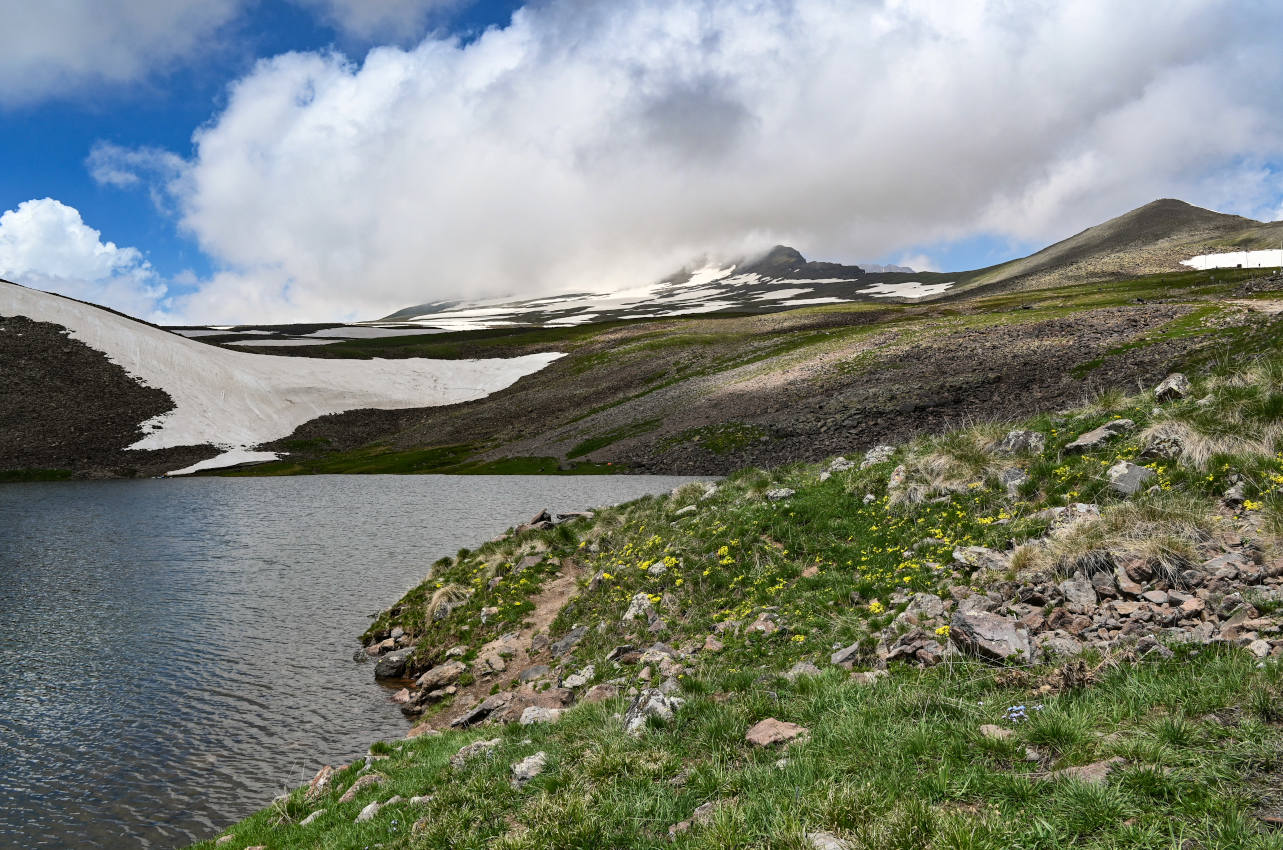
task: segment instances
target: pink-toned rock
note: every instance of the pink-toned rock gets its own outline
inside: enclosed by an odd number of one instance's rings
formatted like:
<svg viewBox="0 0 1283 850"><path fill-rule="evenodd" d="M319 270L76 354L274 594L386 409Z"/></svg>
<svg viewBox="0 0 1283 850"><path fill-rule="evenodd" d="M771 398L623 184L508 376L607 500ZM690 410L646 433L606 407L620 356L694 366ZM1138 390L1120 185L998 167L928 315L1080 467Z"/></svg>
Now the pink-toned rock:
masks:
<svg viewBox="0 0 1283 850"><path fill-rule="evenodd" d="M581 701L585 703L599 703L618 696L619 692L619 688L615 685L602 683L592 687L582 696Z"/></svg>
<svg viewBox="0 0 1283 850"><path fill-rule="evenodd" d="M380 773L371 773L360 776L339 799L339 803L348 803L355 799L358 794L363 790L374 785L381 784L387 781L387 777Z"/></svg>
<svg viewBox="0 0 1283 850"><path fill-rule="evenodd" d="M752 745L762 747L790 741L808 733L806 728L790 722L781 721L774 718L766 718L753 726L746 732L745 739Z"/></svg>
<svg viewBox="0 0 1283 850"><path fill-rule="evenodd" d="M1190 597L1181 604L1180 609L1181 616L1188 617L1195 616L1203 612L1206 608L1206 604L1204 600L1198 597Z"/></svg>
<svg viewBox="0 0 1283 850"><path fill-rule="evenodd" d="M1010 738L1014 733L1010 730L994 724L986 724L979 727L979 731L981 735L987 738L995 740L1005 740Z"/></svg>
<svg viewBox="0 0 1283 850"><path fill-rule="evenodd" d="M325 794L329 789L330 784L335 773L334 767L326 765L321 768L310 782L305 793L305 800L309 802L313 802Z"/></svg>
<svg viewBox="0 0 1283 850"><path fill-rule="evenodd" d="M1068 778L1089 784L1098 785L1105 784L1111 772L1125 764L1126 759L1116 756L1111 758L1085 765L1070 767L1055 771L1047 775L1048 779Z"/></svg>
<svg viewBox="0 0 1283 850"><path fill-rule="evenodd" d="M391 698L393 702L404 705L407 704L411 701L411 696L410 691L406 688L402 688L394 693Z"/></svg>
<svg viewBox="0 0 1283 850"><path fill-rule="evenodd" d="M705 640L703 646L704 651L712 652L714 653L722 651L724 648L724 643L718 639L713 635L708 635Z"/></svg>
<svg viewBox="0 0 1283 850"><path fill-rule="evenodd" d="M804 569L801 574L801 578L810 578L818 575L819 571L818 566L812 565Z"/></svg>

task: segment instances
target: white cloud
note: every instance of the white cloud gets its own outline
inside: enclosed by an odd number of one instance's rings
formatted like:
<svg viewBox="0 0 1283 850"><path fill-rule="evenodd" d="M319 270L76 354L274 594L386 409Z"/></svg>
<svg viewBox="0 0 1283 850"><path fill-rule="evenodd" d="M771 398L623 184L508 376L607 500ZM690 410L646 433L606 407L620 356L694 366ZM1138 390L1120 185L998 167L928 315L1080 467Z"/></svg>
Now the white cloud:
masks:
<svg viewBox="0 0 1283 850"><path fill-rule="evenodd" d="M265 61L230 88L224 111L195 134L195 155L180 179L171 182L183 225L224 269L190 301L235 319L371 317L421 300L633 284L658 278L698 255L731 256L780 241L823 260L877 256L987 232L1018 240L1051 241L1163 195L1239 212L1273 210L1283 189L1264 165L1283 156L1283 127L1276 96L1283 74L1273 56L1283 10L1222 0L1176 0L1156 16L1148 6L1099 1L963 4L939 0L621 0L609 3L552 0L517 12L511 24L465 44L432 36L413 49L376 48L358 65L337 54L293 53Z"/></svg>
<svg viewBox="0 0 1283 850"><path fill-rule="evenodd" d="M144 318L158 318L166 287L137 249L102 241L100 232L86 225L78 211L55 200L47 198L26 201L0 215L0 278L32 287L107 306Z"/></svg>
<svg viewBox="0 0 1283 850"><path fill-rule="evenodd" d="M471 0L292 0L296 5L311 10L327 23L350 37L363 40L386 39L397 41L408 36L416 38L421 37L433 16L468 3Z"/></svg>
<svg viewBox="0 0 1283 850"><path fill-rule="evenodd" d="M24 105L51 96L74 94L94 85L128 83L144 79L150 73L186 59L210 44L211 37L237 14L243 0L61 0L57 2L28 2L24 0L6 0L2 5L3 27L7 36L0 54L0 106Z"/></svg>

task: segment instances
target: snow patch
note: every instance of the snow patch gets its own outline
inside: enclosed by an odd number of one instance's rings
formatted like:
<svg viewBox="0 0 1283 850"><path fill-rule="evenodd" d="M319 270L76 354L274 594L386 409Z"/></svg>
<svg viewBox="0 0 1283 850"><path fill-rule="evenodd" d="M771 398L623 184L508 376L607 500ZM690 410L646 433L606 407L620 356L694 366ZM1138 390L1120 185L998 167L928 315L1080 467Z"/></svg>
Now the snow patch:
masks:
<svg viewBox="0 0 1283 850"><path fill-rule="evenodd" d="M735 270L735 265L724 268L713 266L705 267L695 271L684 283L675 284L675 286L685 287L690 286L701 286L726 277Z"/></svg>
<svg viewBox="0 0 1283 850"><path fill-rule="evenodd" d="M788 288L765 293L761 293L752 297L756 300L787 300L797 295L811 294L814 290L810 288Z"/></svg>
<svg viewBox="0 0 1283 850"><path fill-rule="evenodd" d="M838 303L848 303L852 300L838 297L817 297L815 298L806 298L792 299L780 302L782 305L793 306L799 306L823 304Z"/></svg>
<svg viewBox="0 0 1283 850"><path fill-rule="evenodd" d="M202 470L226 467L249 463L256 463L277 460L281 455L276 452L255 451L244 448L231 448L212 458L204 460L184 468L167 472L166 476L177 476L191 474Z"/></svg>
<svg viewBox="0 0 1283 850"><path fill-rule="evenodd" d="M291 434L299 425L323 415L361 408L392 409L445 405L482 398L542 369L564 354L543 353L505 359L441 361L424 359L372 360L320 359L248 353L203 344L83 303L0 281L0 315L21 316L66 327L72 337L101 352L140 382L167 392L176 408L142 424L145 436L129 448L156 449L190 445L214 445L229 451L244 450Z"/></svg>
<svg viewBox="0 0 1283 850"><path fill-rule="evenodd" d="M1206 270L1216 268L1264 268L1283 267L1283 249L1273 249L1269 250L1247 251L1198 255L1180 263L1197 270Z"/></svg>
<svg viewBox="0 0 1283 850"><path fill-rule="evenodd" d="M925 283L917 281L907 281L896 283L878 283L860 291L859 294L877 297L893 297L918 298L941 294L956 283L952 281L940 283Z"/></svg>
<svg viewBox="0 0 1283 850"><path fill-rule="evenodd" d="M433 328L395 328L373 327L366 326L358 327L347 326L343 327L316 331L302 335L306 337L317 337L331 339L372 339L423 334L430 334L441 333L441 329Z"/></svg>

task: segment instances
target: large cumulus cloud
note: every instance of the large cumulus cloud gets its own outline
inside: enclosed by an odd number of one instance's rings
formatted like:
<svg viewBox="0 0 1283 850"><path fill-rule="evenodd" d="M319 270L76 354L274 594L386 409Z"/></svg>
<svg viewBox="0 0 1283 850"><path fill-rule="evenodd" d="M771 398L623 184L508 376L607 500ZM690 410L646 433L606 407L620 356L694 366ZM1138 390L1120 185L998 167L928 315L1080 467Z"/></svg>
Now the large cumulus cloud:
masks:
<svg viewBox="0 0 1283 850"><path fill-rule="evenodd" d="M85 224L77 210L52 198L29 200L0 215L0 278L98 304L105 304L140 317L161 319L166 317L163 307L167 287L137 249L102 240L100 232Z"/></svg>
<svg viewBox="0 0 1283 850"><path fill-rule="evenodd" d="M225 109L197 133L190 163L170 185L182 224L225 271L188 301L189 312L221 319L370 317L421 300L609 286L648 281L704 253L733 256L779 240L822 258L858 260L985 232L1027 242L1056 239L1162 195L1248 214L1273 216L1283 187L1273 167L1283 153L1275 43L1283 16L1272 4L1221 0L1175 0L1162 8L1104 1L955 3L950 0L552 0L519 11L510 25L468 43L432 37L412 49L378 48L356 63L337 53L294 53L267 60L230 87Z"/></svg>

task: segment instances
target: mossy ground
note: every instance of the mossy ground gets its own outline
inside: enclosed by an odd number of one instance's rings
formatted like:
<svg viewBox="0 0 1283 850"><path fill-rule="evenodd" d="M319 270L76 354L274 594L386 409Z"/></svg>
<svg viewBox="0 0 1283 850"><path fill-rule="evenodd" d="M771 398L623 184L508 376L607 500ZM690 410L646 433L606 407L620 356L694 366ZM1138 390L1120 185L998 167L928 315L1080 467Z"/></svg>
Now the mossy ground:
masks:
<svg viewBox="0 0 1283 850"><path fill-rule="evenodd" d="M1159 538L1188 526L1253 528L1272 553L1283 515L1281 437L1283 363L1268 359L1226 362L1200 378L1186 399L1159 403L1151 393L1102 395L1083 408L1023 422L1047 438L1041 453L999 459L992 445L1005 428L977 426L903 446L886 462L821 478L822 465L733 474L709 497L701 484L634 502L546 531L518 532L437 563L430 577L374 622L371 637L398 625L417 636L421 662L437 662L453 646L476 647L520 624L547 578L572 567L593 578L548 629L554 639L583 624L588 632L562 664L568 673L594 663L593 680L642 685L641 671L605 660L613 646L662 640L694 653L678 683L687 702L672 722L630 739L619 727L624 698L576 706L556 725L488 728L379 745L377 769L390 779L343 805L335 801L361 768L348 767L325 800L305 805L300 793L232 828L232 848L463 847L471 848L724 847L805 848L804 833L826 829L860 848L1283 848L1283 835L1261 818L1283 814L1283 666L1231 646L1175 646L1171 660L1085 654L1091 681L1067 684L1053 664L1019 668L952 660L930 669L893 665L888 678L863 685L827 663L833 648L861 642L870 648L913 593L1000 579L949 561L954 546L977 544L1002 549L1045 532L1042 508L1091 501L1103 507L1092 546L1134 528ZM810 736L783 749L758 750L744 742L745 729L766 716L802 724ZM1121 458L1148 464L1155 490L1129 501L1107 489L1105 470ZM1079 434L1115 417L1131 418L1137 428L1095 452L1069 456L1062 447ZM1160 461L1139 458L1145 433L1178 426L1187 430L1187 453ZM1102 785L1047 777L1052 771L1116 756L1127 762ZM663 625L656 635L620 616L636 594L647 593ZM510 764L537 751L548 754L548 770L523 788L510 785ZM430 597L445 588L472 590L467 602L440 620L424 617ZM495 736L502 742L491 755L456 770L447 761L467 741ZM364 804L393 796L432 795L427 804L394 803L369 823L353 823ZM1218 498L1236 473L1245 481L1247 498L1237 517L1218 508ZM671 839L667 830L707 802L719 803L711 820ZM1030 478L1012 498L994 474L1003 464L1020 466ZM805 658L825 671L790 681L780 674ZM727 621L747 622L773 616L775 630L717 629ZM888 473L903 462L911 484L889 493ZM1006 725L1013 737L994 741L977 731L984 723ZM714 654L697 650L713 632L725 645ZM1025 704L1028 720L1011 721L1006 709ZM297 821L319 807L327 812L306 828ZM796 493L774 502L764 493L783 486ZM482 625L481 607L498 611ZM529 554L539 563L516 570Z"/></svg>

